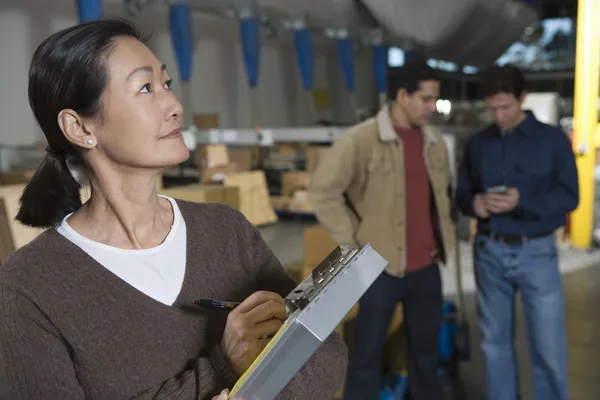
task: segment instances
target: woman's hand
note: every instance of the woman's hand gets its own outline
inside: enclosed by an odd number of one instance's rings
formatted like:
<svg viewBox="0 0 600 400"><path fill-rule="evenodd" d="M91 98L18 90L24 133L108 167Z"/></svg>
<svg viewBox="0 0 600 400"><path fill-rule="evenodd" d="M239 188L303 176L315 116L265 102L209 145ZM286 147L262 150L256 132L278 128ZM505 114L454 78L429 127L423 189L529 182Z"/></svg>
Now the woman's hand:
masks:
<svg viewBox="0 0 600 400"><path fill-rule="evenodd" d="M241 375L245 372L268 343L270 339L279 329L287 317L283 298L276 293L260 291L253 294L232 311L228 316L224 333L221 343L222 350L236 372Z"/></svg>
<svg viewBox="0 0 600 400"><path fill-rule="evenodd" d="M225 389L219 395L212 398L212 400L228 400L229 390ZM236 397L231 400L244 400L244 399L237 397Z"/></svg>
<svg viewBox="0 0 600 400"><path fill-rule="evenodd" d="M225 389L218 395L212 398L212 400L228 400L228 396L229 392L227 389Z"/></svg>

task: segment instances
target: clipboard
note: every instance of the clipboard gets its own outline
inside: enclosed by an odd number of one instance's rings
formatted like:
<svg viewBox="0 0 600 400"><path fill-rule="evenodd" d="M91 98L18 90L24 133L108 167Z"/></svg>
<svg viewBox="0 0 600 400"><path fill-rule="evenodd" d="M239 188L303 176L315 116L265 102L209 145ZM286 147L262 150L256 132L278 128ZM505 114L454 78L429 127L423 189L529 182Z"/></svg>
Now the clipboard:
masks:
<svg viewBox="0 0 600 400"><path fill-rule="evenodd" d="M229 399L258 400L272 400L282 391L320 346L331 334L346 315L388 265L387 261L368 244L359 249L348 246L339 246L314 269L311 275L296 287L285 299L288 317L277 333L249 368L240 378L229 394Z"/></svg>

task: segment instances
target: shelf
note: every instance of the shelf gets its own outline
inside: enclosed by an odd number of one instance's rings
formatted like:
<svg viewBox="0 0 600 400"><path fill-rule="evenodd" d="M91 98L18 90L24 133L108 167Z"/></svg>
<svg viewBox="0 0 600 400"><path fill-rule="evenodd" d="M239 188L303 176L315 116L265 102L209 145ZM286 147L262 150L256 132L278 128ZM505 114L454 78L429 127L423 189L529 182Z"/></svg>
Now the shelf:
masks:
<svg viewBox="0 0 600 400"><path fill-rule="evenodd" d="M300 127L298 128L286 127L280 128L267 128L258 130L248 129L221 129L197 130L195 135L197 144L225 144L233 146L263 146L268 147L278 143L320 143L324 144L331 143L338 138L342 136L350 127ZM474 127L451 125L440 125L439 128L446 140L450 137L467 135L468 136L478 130Z"/></svg>
<svg viewBox="0 0 600 400"><path fill-rule="evenodd" d="M335 127L293 128L286 127L284 128L272 128L259 130L247 129L215 129L198 131L196 134L196 140L198 144L225 144L235 146L255 146L255 145L268 147L278 143L291 143L295 142L314 143L330 143L342 135L347 128Z"/></svg>

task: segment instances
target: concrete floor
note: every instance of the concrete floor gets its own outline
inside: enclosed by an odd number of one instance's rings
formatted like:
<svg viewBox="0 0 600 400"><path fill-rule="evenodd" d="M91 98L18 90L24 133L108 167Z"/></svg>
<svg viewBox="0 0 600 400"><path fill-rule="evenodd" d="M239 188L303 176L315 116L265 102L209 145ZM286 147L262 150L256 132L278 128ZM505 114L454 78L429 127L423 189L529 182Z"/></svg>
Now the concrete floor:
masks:
<svg viewBox="0 0 600 400"><path fill-rule="evenodd" d="M568 340L570 356L569 372L571 400L591 400L600 399L600 376L596 369L600 358L600 345L595 341L600 339L600 315L596 308L600 301L600 253L587 253L564 249L561 253L561 269L563 273L567 304ZM465 289L465 310L467 318L471 325L471 338L472 360L462 365L461 376L467 391L467 400L485 399L485 382L482 357L479 347L479 338L473 289L474 285L470 249L467 243L462 243L461 250L462 279ZM303 257L303 229L315 222L294 221L261 228L263 237L284 265L301 261ZM523 400L532 399L529 365L527 352L526 333L522 312L518 308L516 348L518 356ZM453 265L443 269L444 291L448 299L456 296L456 281ZM10 400L6 385L0 372L0 400Z"/></svg>

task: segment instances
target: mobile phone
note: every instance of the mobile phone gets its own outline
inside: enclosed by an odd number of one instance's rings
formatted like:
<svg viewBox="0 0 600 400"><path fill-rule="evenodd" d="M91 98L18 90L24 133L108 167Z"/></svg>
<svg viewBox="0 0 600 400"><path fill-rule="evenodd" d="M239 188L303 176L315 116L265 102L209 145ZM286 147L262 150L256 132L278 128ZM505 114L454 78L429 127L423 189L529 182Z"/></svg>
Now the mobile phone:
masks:
<svg viewBox="0 0 600 400"><path fill-rule="evenodd" d="M508 192L508 188L505 186L493 186L495 187L491 187L486 190L486 193L503 194L507 193Z"/></svg>

